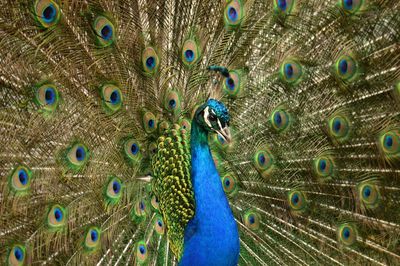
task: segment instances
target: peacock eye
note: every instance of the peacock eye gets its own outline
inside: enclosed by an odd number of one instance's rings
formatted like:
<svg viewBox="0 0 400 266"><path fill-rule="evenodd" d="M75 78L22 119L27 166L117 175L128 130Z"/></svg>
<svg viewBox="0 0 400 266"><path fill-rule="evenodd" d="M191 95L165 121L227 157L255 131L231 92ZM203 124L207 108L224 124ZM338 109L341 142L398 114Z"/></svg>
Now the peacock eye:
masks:
<svg viewBox="0 0 400 266"><path fill-rule="evenodd" d="M59 1L49 0L38 0L34 1L30 1L32 2L36 2L34 8L34 12L37 20L42 28L49 28L56 25L60 20L61 14L59 5L56 3Z"/></svg>
<svg viewBox="0 0 400 266"><path fill-rule="evenodd" d="M101 46L105 47L110 45L114 42L115 38L115 28L111 21L107 18L103 16L98 16L95 20L93 24L93 28L97 37L98 44Z"/></svg>
<svg viewBox="0 0 400 266"><path fill-rule="evenodd" d="M212 121L216 121L217 119L217 118L214 114L210 114L208 117L209 120Z"/></svg>
<svg viewBox="0 0 400 266"><path fill-rule="evenodd" d="M346 11L353 14L354 13L356 13L361 10L363 6L365 1L363 0L342 0L340 3L341 7Z"/></svg>

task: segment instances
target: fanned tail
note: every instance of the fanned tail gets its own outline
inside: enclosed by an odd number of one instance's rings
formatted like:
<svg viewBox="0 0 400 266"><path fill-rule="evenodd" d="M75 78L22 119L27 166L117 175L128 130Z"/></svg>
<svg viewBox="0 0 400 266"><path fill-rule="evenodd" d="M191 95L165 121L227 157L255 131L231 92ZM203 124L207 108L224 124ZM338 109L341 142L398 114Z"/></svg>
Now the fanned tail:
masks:
<svg viewBox="0 0 400 266"><path fill-rule="evenodd" d="M4 264L63 264L78 265L127 264L174 265L178 263L167 236L168 230L151 182L151 158L158 150L158 138L177 124L189 132L193 111L209 97L220 99L227 104L231 117L233 141L229 144L215 134L210 135L209 141L221 180L239 228L241 247L239 265L373 264L394 265L400 262L399 162L400 40L400 4L395 1L370 0L360 1L279 0L185 1L176 0L100 1L76 1L38 0L34 1L3 1L0 5L0 254Z"/></svg>

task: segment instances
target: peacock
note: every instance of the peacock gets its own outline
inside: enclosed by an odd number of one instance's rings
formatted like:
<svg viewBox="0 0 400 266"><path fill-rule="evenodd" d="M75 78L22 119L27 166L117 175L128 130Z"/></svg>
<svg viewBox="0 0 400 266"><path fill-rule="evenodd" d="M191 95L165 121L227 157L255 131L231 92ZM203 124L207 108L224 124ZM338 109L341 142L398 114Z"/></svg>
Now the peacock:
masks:
<svg viewBox="0 0 400 266"><path fill-rule="evenodd" d="M400 265L400 46L400 1L379 0L2 0L0 6L0 265L211 265Z"/></svg>

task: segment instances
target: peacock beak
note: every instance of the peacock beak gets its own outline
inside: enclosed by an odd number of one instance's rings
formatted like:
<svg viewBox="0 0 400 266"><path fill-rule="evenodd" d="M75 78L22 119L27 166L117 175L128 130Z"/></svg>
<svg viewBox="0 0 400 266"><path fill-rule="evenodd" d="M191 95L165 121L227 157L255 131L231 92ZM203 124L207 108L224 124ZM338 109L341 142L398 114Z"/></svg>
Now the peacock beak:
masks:
<svg viewBox="0 0 400 266"><path fill-rule="evenodd" d="M218 134L219 135L228 143L230 143L232 139L231 140L231 135L230 130L228 126L226 126L226 127L219 130L216 130L216 131Z"/></svg>

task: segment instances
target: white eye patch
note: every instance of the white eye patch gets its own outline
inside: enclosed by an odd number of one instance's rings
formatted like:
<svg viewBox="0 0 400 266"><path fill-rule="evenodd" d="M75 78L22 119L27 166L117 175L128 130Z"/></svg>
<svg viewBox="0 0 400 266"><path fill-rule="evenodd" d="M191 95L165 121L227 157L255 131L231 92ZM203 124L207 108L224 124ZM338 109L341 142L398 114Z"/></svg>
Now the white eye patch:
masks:
<svg viewBox="0 0 400 266"><path fill-rule="evenodd" d="M206 107L204 110L204 114L203 116L204 120L209 127L212 128L212 126L208 118L209 114L209 107Z"/></svg>
<svg viewBox="0 0 400 266"><path fill-rule="evenodd" d="M222 130L222 126L220 121L221 120L217 119L219 130Z"/></svg>
<svg viewBox="0 0 400 266"><path fill-rule="evenodd" d="M204 120L209 127L213 130L214 130L210 121L209 120L209 115L210 113L214 115L215 115L215 112L211 109L210 111L209 107L206 107L204 110L204 114L203 116ZM217 119L218 125L220 130L222 128L219 119Z"/></svg>

